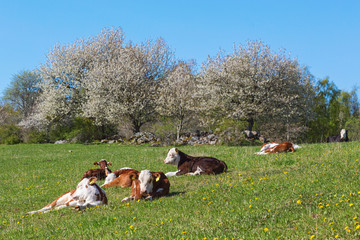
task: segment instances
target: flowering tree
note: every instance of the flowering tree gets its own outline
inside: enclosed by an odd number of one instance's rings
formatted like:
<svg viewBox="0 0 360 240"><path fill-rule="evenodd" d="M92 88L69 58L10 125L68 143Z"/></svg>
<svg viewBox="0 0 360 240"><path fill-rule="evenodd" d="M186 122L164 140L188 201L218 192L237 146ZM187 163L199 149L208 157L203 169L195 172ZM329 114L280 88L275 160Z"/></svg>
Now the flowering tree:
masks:
<svg viewBox="0 0 360 240"><path fill-rule="evenodd" d="M175 120L177 139L179 139L180 133L182 130L184 125L184 121L189 118L194 110L195 106L195 100L194 95L196 88L195 79L195 75L193 72L194 62L188 62L180 61L173 69L169 74L169 75L165 82L164 80L161 85L159 97L157 101L157 109L160 114L164 116L170 117Z"/></svg>
<svg viewBox="0 0 360 240"><path fill-rule="evenodd" d="M95 37L90 38L86 40L78 40L71 44L63 46L57 45L51 50L47 56L46 63L40 66L39 71L42 80L39 85L42 91L36 113L31 117L36 118L40 121L51 122L55 120L72 118L82 113L82 105L86 97L87 87L85 84L85 78L89 72L93 71L94 66L100 62L106 62L113 58L114 53L123 46L124 37L120 28L113 30L105 29L102 33Z"/></svg>
<svg viewBox="0 0 360 240"><path fill-rule="evenodd" d="M233 53L226 56L221 52L214 58L209 58L202 70L202 76L204 88L208 93L204 94L208 97L207 106L212 109L223 109L224 116L247 121L249 130L252 130L254 122L270 118L279 120L284 123L290 124L301 116L304 117L308 116L308 109L310 102L311 76L305 67L301 67L296 60L291 59L282 52L276 54L271 52L269 46L265 45L261 42L249 42L247 46L240 45L234 48Z"/></svg>
<svg viewBox="0 0 360 240"><path fill-rule="evenodd" d="M154 119L155 113L155 103L158 96L158 90L159 84L165 80L173 66L173 54L161 38L154 42L149 41L140 45L136 45L130 44L121 49L117 49L117 53L115 57L106 62L99 62L95 64L93 71L89 72L86 77L87 95L87 100L83 106L84 114L89 117L93 117L100 121L119 121L119 117L129 119L133 126L133 132L139 132L141 126L145 123Z"/></svg>
<svg viewBox="0 0 360 240"><path fill-rule="evenodd" d="M24 123L32 124L41 122L45 125L52 122L61 120L72 119L77 116L83 116L95 119L98 124L113 123L118 123L127 119L132 123L134 132L139 131L141 126L146 122L152 120L155 114L155 102L159 83L164 80L173 66L173 55L163 40L159 39L154 42L150 41L137 45L129 43L124 44L124 36L120 28L116 29L105 29L100 35L84 40L79 40L64 46L58 45L48 53L46 63L40 66L39 72L43 81L38 85L42 91L35 113Z"/></svg>

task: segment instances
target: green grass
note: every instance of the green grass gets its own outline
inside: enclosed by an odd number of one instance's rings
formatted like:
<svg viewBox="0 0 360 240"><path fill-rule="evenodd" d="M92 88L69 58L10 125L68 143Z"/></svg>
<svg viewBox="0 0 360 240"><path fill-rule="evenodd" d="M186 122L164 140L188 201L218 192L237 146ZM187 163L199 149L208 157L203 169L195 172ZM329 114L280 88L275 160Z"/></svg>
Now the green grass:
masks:
<svg viewBox="0 0 360 240"><path fill-rule="evenodd" d="M75 188L84 172L93 167L92 163L104 158L113 163L112 171L123 167L131 167L139 170L148 169L154 171L175 171L175 167L163 163L168 148L155 148L143 146L97 145L0 145L0 162L1 166L0 181L0 239L182 239L232 239L333 239L355 239L360 237L360 177L359 172L360 142L304 145L294 153L262 156L253 155L260 147L192 146L180 147L182 151L191 155L209 155L223 160L228 164L229 173L212 176L184 176L171 178L170 196L149 201L122 203L121 199L130 195L130 189L112 188L106 190L109 202L108 206L101 206L78 212L73 209L64 209L43 214L28 216L26 212L40 209L63 193Z"/></svg>

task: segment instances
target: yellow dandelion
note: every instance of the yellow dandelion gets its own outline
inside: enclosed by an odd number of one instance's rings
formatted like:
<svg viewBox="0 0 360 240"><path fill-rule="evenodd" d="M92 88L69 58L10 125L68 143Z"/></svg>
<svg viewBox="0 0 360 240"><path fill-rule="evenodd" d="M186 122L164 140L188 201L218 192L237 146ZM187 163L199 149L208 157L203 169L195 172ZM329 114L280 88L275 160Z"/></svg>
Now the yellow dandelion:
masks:
<svg viewBox="0 0 360 240"><path fill-rule="evenodd" d="M335 235L335 238L338 238L339 236L340 235Z"/></svg>
<svg viewBox="0 0 360 240"><path fill-rule="evenodd" d="M352 204L349 204L349 207L351 207L355 204L350 203Z"/></svg>
<svg viewBox="0 0 360 240"><path fill-rule="evenodd" d="M131 226L128 228L132 229L133 227L133 225L129 225Z"/></svg>
<svg viewBox="0 0 360 240"><path fill-rule="evenodd" d="M299 200L298 199L297 204L301 204L301 200Z"/></svg>
<svg viewBox="0 0 360 240"><path fill-rule="evenodd" d="M264 233L265 232L269 231L269 229L265 227L264 229Z"/></svg>
<svg viewBox="0 0 360 240"><path fill-rule="evenodd" d="M360 227L360 225L357 225L356 228L357 231Z"/></svg>
<svg viewBox="0 0 360 240"><path fill-rule="evenodd" d="M312 235L311 234L310 239L312 239L316 236L314 235Z"/></svg>

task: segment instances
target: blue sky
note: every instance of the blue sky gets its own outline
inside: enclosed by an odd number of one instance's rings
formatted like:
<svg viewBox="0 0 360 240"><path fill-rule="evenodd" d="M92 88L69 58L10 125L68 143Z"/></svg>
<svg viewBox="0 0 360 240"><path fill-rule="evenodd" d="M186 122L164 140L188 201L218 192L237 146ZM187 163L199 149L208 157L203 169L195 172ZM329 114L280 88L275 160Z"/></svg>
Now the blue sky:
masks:
<svg viewBox="0 0 360 240"><path fill-rule="evenodd" d="M245 44L249 40L260 40L269 45L273 51L284 48L303 65L307 65L316 79L322 79L327 76L342 90L351 91L354 86L360 87L360 79L359 75L360 65L360 0L349 1L345 0L333 1L312 0L296 1L235 0L207 1L197 0L167 1L83 0L70 1L16 0L13 1L0 1L0 95L8 87L13 75L21 71L34 69L46 60L45 56L57 43L64 44L70 43L77 39L85 38L99 34L103 28L121 27L127 39L137 43L151 39L162 37L175 52L177 58L186 60L195 59L199 67L209 56L214 56L220 48L230 53L234 44Z"/></svg>

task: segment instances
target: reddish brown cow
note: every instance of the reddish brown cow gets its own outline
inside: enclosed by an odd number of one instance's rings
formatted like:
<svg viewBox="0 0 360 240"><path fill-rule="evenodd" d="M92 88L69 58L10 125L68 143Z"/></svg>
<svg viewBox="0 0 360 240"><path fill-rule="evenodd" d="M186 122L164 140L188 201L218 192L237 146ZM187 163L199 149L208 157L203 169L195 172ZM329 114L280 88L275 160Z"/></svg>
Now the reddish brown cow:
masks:
<svg viewBox="0 0 360 240"><path fill-rule="evenodd" d="M285 142L279 143L273 142L262 145L260 152L255 153L258 155L264 155L272 153L292 152L295 152L295 148L300 148L299 146L287 141Z"/></svg>
<svg viewBox="0 0 360 240"><path fill-rule="evenodd" d="M123 169L117 170L112 173L106 178L104 185L101 186L105 188L112 187L123 187L121 188L127 187L131 187L133 182L133 180L137 179L139 174L139 171L132 169L126 168L128 169ZM108 179L114 175L114 178Z"/></svg>
<svg viewBox="0 0 360 240"><path fill-rule="evenodd" d="M141 199L151 200L154 198L158 198L167 195L169 192L170 187L170 183L168 179L163 172L159 171L160 172L151 172L148 170L143 170L138 174L137 178L132 181L132 189L130 197L125 197L122 201L138 200Z"/></svg>
<svg viewBox="0 0 360 240"><path fill-rule="evenodd" d="M108 162L104 159L102 159L102 160L98 162L94 162L95 167L97 165L101 167L98 169L90 169L84 173L81 179L95 177L98 179L105 179L107 175L106 172L110 172L111 174L111 170L106 166L110 166L113 164L110 162Z"/></svg>

